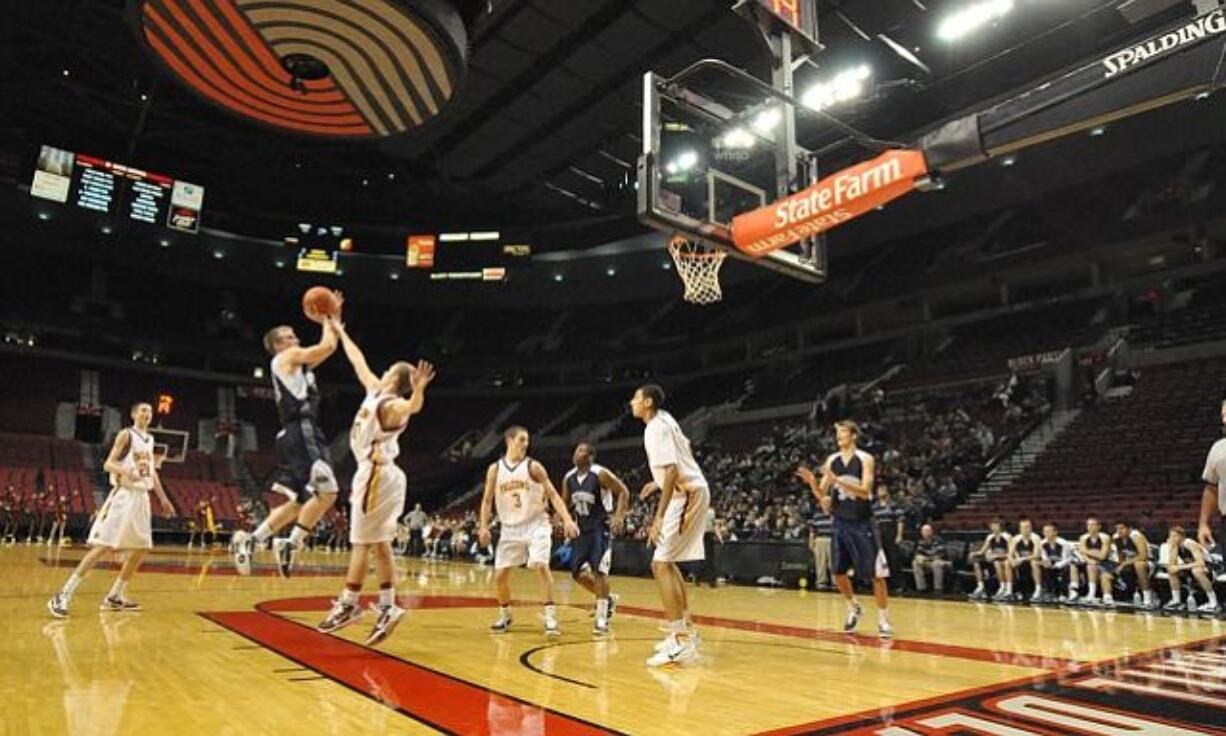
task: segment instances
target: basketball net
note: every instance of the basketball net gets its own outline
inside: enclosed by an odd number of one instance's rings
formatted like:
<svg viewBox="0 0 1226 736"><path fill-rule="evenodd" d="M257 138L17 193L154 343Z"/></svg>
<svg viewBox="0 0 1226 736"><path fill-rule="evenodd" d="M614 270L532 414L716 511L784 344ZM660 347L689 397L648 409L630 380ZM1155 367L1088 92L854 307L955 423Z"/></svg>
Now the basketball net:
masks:
<svg viewBox="0 0 1226 736"><path fill-rule="evenodd" d="M720 249L695 241L691 241L677 233L669 240L668 249L685 287L683 298L690 303L704 305L715 303L723 299L719 278L719 272L727 254Z"/></svg>

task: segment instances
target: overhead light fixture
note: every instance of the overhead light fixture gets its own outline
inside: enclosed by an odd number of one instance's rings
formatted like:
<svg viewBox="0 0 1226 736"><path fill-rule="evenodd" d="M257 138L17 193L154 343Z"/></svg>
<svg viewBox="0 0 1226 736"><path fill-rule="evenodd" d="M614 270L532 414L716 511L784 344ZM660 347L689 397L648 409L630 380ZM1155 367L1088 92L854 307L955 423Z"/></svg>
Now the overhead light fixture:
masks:
<svg viewBox="0 0 1226 736"><path fill-rule="evenodd" d="M553 280L560 283L560 282L564 281L564 275L561 273L555 273L553 276Z"/></svg>
<svg viewBox="0 0 1226 736"><path fill-rule="evenodd" d="M726 133L721 137L720 142L724 148L735 149L742 149L753 148L756 138L744 128L737 127L731 130Z"/></svg>
<svg viewBox="0 0 1226 736"><path fill-rule="evenodd" d="M682 152L672 161L666 165L666 172L670 174L675 174L692 169L698 163L698 154L692 150L687 150Z"/></svg>
<svg viewBox="0 0 1226 736"><path fill-rule="evenodd" d="M169 239L165 238L161 238L159 243L162 248L168 248L171 244Z"/></svg>
<svg viewBox="0 0 1226 736"><path fill-rule="evenodd" d="M100 232L103 234L108 235L113 232L113 228L108 224L100 226Z"/></svg>
<svg viewBox="0 0 1226 736"><path fill-rule="evenodd" d="M483 241L498 240L500 237L500 231L480 231L478 232L471 232L468 234L471 241Z"/></svg>
<svg viewBox="0 0 1226 736"><path fill-rule="evenodd" d="M609 266L606 270L606 276L612 277L616 275L617 271L614 266Z"/></svg>
<svg viewBox="0 0 1226 736"><path fill-rule="evenodd" d="M225 257L225 252L219 249L218 250L214 250L212 254L215 259L220 260Z"/></svg>
<svg viewBox="0 0 1226 736"><path fill-rule="evenodd" d="M1008 155L1001 159L1001 165L1004 167L1013 167L1016 163L1016 157L1012 155Z"/></svg>
<svg viewBox="0 0 1226 736"><path fill-rule="evenodd" d="M469 233L465 232L461 233L443 233L439 234L438 239L439 242L460 242L469 240Z"/></svg>
<svg viewBox="0 0 1226 736"><path fill-rule="evenodd" d="M672 265L670 261L664 261L660 264L663 270L667 271L672 269Z"/></svg>
<svg viewBox="0 0 1226 736"><path fill-rule="evenodd" d="M1104 135L1105 131L1105 126L1096 126L1090 129L1089 134L1092 137L1098 137Z"/></svg>
<svg viewBox="0 0 1226 736"><path fill-rule="evenodd" d="M50 214L45 211L40 211L37 215L38 219L42 221L48 221L50 218Z"/></svg>
<svg viewBox="0 0 1226 736"><path fill-rule="evenodd" d="M274 262L275 267L279 269L283 269L286 265L286 261L282 260L283 259L279 259Z"/></svg>
<svg viewBox="0 0 1226 736"><path fill-rule="evenodd" d="M953 42L964 38L985 26L998 20L1013 9L1013 0L979 0L945 17L938 26L936 32L937 39L947 42Z"/></svg>
<svg viewBox="0 0 1226 736"><path fill-rule="evenodd" d="M70 72L68 68L64 68L62 71L62 76L66 77L70 76Z"/></svg>
<svg viewBox="0 0 1226 736"><path fill-rule="evenodd" d="M803 104L812 109L819 111L862 96L865 91L865 84L872 75L872 69L866 63L843 71L826 81L814 84L802 96L801 100Z"/></svg>
<svg viewBox="0 0 1226 736"><path fill-rule="evenodd" d="M779 108L775 107L767 107L758 113L751 123L751 128L759 133L765 133L775 128L779 124L782 119L782 114Z"/></svg>
<svg viewBox="0 0 1226 736"><path fill-rule="evenodd" d="M265 376L265 369L261 366L255 366L252 373L254 378L259 379L263 379Z"/></svg>
<svg viewBox="0 0 1226 736"><path fill-rule="evenodd" d="M400 276L399 272L394 271L389 273L390 280L395 281L399 280Z"/></svg>

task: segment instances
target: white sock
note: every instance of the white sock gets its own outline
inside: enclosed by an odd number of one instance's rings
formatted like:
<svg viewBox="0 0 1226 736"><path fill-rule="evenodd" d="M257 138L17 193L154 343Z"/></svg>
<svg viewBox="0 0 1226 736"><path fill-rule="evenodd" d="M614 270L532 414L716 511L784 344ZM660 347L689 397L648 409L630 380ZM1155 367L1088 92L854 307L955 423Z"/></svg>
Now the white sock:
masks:
<svg viewBox="0 0 1226 736"><path fill-rule="evenodd" d="M78 587L84 579L80 576L76 572L72 573L64 584L61 591L65 596L69 597L73 596Z"/></svg>
<svg viewBox="0 0 1226 736"><path fill-rule="evenodd" d="M389 587L380 588L379 595L379 605L382 607L392 607L395 603L395 596L396 592L394 586L387 586Z"/></svg>
<svg viewBox="0 0 1226 736"><path fill-rule="evenodd" d="M118 577L109 591L109 597L122 599L126 588L127 582Z"/></svg>
<svg viewBox="0 0 1226 736"><path fill-rule="evenodd" d="M596 616L598 620L604 620L608 618L608 612L609 602L608 598L599 598L596 602Z"/></svg>
<svg viewBox="0 0 1226 736"><path fill-rule="evenodd" d="M1215 592L1209 592L1207 602L1213 607L1218 607L1218 600Z"/></svg>
<svg viewBox="0 0 1226 736"><path fill-rule="evenodd" d="M1092 598L1096 597L1097 593L1097 583L1089 583L1088 590L1088 597Z"/></svg>
<svg viewBox="0 0 1226 736"><path fill-rule="evenodd" d="M855 610L859 605L858 600L854 598L847 600L847 604L849 611Z"/></svg>
<svg viewBox="0 0 1226 736"><path fill-rule="evenodd" d="M879 616L879 623L884 624L888 624L889 621L888 616L888 609L883 608L878 610Z"/></svg>
<svg viewBox="0 0 1226 736"><path fill-rule="evenodd" d="M1113 601L1113 597L1110 591L1104 591L1103 596L1102 596L1104 601Z"/></svg>
<svg viewBox="0 0 1226 736"><path fill-rule="evenodd" d="M500 605L499 608L499 615L500 619L507 620L511 619L511 614L508 606Z"/></svg>
<svg viewBox="0 0 1226 736"><path fill-rule="evenodd" d="M1172 592L1172 602L1177 605L1182 604L1182 590L1177 590Z"/></svg>
<svg viewBox="0 0 1226 736"><path fill-rule="evenodd" d="M1154 592L1151 590L1143 591L1143 601L1147 604L1152 603L1154 596Z"/></svg>
<svg viewBox="0 0 1226 736"><path fill-rule="evenodd" d="M268 520L264 520L253 533L253 536L257 543L261 545L265 543L268 539L274 535L274 531L269 524Z"/></svg>
<svg viewBox="0 0 1226 736"><path fill-rule="evenodd" d="M295 525L289 537L289 540L292 545L297 548L301 548L303 545L310 532L299 525Z"/></svg>
<svg viewBox="0 0 1226 736"><path fill-rule="evenodd" d="M544 614L547 619L556 621L556 608L555 604L550 603L544 605Z"/></svg>
<svg viewBox="0 0 1226 736"><path fill-rule="evenodd" d="M344 605L352 605L357 603L359 599L359 592L346 587L341 593L340 600Z"/></svg>

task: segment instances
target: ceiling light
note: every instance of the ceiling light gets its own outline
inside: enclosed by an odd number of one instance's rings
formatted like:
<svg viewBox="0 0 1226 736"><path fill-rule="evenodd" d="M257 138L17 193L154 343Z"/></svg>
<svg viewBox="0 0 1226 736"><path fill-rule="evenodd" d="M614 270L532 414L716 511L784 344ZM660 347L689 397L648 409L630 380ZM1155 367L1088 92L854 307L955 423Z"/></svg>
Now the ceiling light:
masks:
<svg viewBox="0 0 1226 736"><path fill-rule="evenodd" d="M946 42L954 42L1005 16L1013 8L1013 0L981 0L945 17L938 26L936 34L939 39Z"/></svg>
<svg viewBox="0 0 1226 736"><path fill-rule="evenodd" d="M170 242L168 238L163 238L158 242L162 248L166 248L170 246Z"/></svg>
<svg viewBox="0 0 1226 736"><path fill-rule="evenodd" d="M50 214L45 211L39 211L37 216L39 220L46 221L50 219Z"/></svg>
<svg viewBox="0 0 1226 736"><path fill-rule="evenodd" d="M814 84L803 94L801 100L803 104L815 110L821 110L863 96L866 82L872 75L872 68L865 64L842 71L826 81Z"/></svg>
<svg viewBox="0 0 1226 736"><path fill-rule="evenodd" d="M389 273L389 278L394 281L399 280L400 276L399 272L394 271Z"/></svg>
<svg viewBox="0 0 1226 736"><path fill-rule="evenodd" d="M265 369L261 366L255 366L252 373L253 377L257 379L261 379L265 377Z"/></svg>
<svg viewBox="0 0 1226 736"><path fill-rule="evenodd" d="M760 133L764 133L773 129L779 124L782 118L781 111L776 107L768 107L757 114L751 123L751 127L756 131Z"/></svg>
<svg viewBox="0 0 1226 736"><path fill-rule="evenodd" d="M606 270L606 275L610 277L615 276L617 272L615 267L609 266Z"/></svg>
<svg viewBox="0 0 1226 736"><path fill-rule="evenodd" d="M1102 136L1105 132L1105 126L1096 126L1089 130L1089 135L1092 137L1097 137Z"/></svg>
<svg viewBox="0 0 1226 736"><path fill-rule="evenodd" d="M752 148L755 142L755 137L745 129L737 127L724 134L720 139L723 147L728 148L739 149Z"/></svg>
<svg viewBox="0 0 1226 736"><path fill-rule="evenodd" d="M102 225L100 228L101 233L108 235L114 231L110 225Z"/></svg>
<svg viewBox="0 0 1226 736"><path fill-rule="evenodd" d="M1001 165L1004 167L1013 167L1016 163L1016 157L1011 155L1007 155L1001 159Z"/></svg>
<svg viewBox="0 0 1226 736"><path fill-rule="evenodd" d="M70 76L70 72L69 69L65 68L62 70L62 74L65 78L66 77Z"/></svg>
<svg viewBox="0 0 1226 736"><path fill-rule="evenodd" d="M663 261L661 264L662 269L666 271L671 270L672 266L671 262L667 261Z"/></svg>
<svg viewBox="0 0 1226 736"><path fill-rule="evenodd" d="M469 232L469 239L473 241L485 241L498 240L500 237L500 231L478 231L478 232Z"/></svg>
<svg viewBox="0 0 1226 736"><path fill-rule="evenodd" d="M225 257L225 252L219 249L218 250L214 250L212 254L215 259L220 260Z"/></svg>
<svg viewBox="0 0 1226 736"><path fill-rule="evenodd" d="M682 152L672 161L666 165L666 171L671 174L674 174L692 169L698 163L698 154L692 150L687 150Z"/></svg>
<svg viewBox="0 0 1226 736"><path fill-rule="evenodd" d="M553 281L561 283L564 279L564 275L561 273L555 273L553 277Z"/></svg>

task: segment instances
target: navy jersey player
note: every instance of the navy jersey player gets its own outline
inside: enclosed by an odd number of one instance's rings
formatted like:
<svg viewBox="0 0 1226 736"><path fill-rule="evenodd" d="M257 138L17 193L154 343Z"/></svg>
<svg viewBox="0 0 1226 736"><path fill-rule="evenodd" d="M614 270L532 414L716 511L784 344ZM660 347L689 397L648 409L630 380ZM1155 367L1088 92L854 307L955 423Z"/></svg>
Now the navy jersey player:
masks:
<svg viewBox="0 0 1226 736"><path fill-rule="evenodd" d="M848 572L854 568L858 579L871 579L879 615L878 630L881 637L892 637L892 630L888 620L888 603L887 580L889 569L873 520L872 497L875 475L875 461L872 455L857 448L858 426L852 421L835 422L836 440L839 450L828 458L823 467L820 482L811 470L802 466L796 473L807 484L825 512L833 516L832 564L836 585L847 601L849 611L843 630L854 631L863 610L855 598Z"/></svg>
<svg viewBox="0 0 1226 736"><path fill-rule="evenodd" d="M264 345L271 356L271 377L281 428L274 443L281 467L271 489L287 497L287 502L274 509L252 534L236 532L232 543L236 566L240 574L249 574L251 555L256 544L262 545L293 519L294 527L288 539L275 539L273 547L281 575L289 576L294 552L302 547L318 522L336 500L338 488L325 436L319 426L320 396L313 370L333 354L340 341L335 325L340 318L339 312L335 316L321 319L323 326L320 341L311 347L302 347L292 327L282 325L271 329L264 336Z"/></svg>
<svg viewBox="0 0 1226 736"><path fill-rule="evenodd" d="M583 587L596 596L596 612L593 633L607 634L612 598L607 580L611 563L611 533L621 533L629 502L629 490L619 478L605 467L595 463L596 450L590 443L582 442L576 446L573 456L574 468L563 477L562 495L581 533L575 540L571 563L573 576Z"/></svg>

